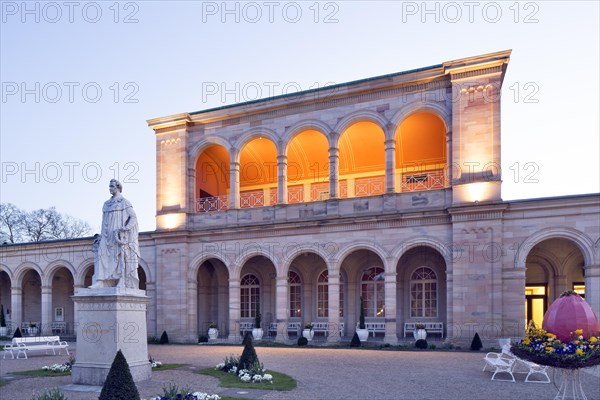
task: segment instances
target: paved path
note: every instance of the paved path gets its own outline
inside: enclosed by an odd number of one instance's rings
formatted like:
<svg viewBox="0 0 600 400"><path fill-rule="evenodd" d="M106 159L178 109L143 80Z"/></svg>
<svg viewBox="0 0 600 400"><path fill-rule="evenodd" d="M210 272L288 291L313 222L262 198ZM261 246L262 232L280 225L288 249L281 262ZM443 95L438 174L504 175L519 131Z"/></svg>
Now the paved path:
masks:
<svg viewBox="0 0 600 400"><path fill-rule="evenodd" d="M257 354L267 369L273 369L293 376L298 381L298 388L289 392L260 392L253 398L268 399L393 399L552 399L558 391L554 383L560 380L560 374L557 370L550 373L552 384L524 383L524 375L517 374L517 383L490 381L491 373L482 371L484 353L429 351L425 352L348 349L256 347ZM173 382L181 386L188 386L195 390L232 395L232 391L219 387L216 379L193 373L193 369L211 367L222 361L229 354L241 354L242 346L170 345L166 346L150 345L149 350L152 357L166 363L183 363L191 365L180 370L154 372L152 380L138 385L142 398L148 398L162 392L162 386ZM31 399L33 393L43 388L62 387L71 383L71 376L63 377L19 379L0 388L0 399L5 400ZM53 363L66 361L67 356L33 356L26 360L1 360L0 375L4 376L11 371L36 369ZM583 390L590 400L600 400L600 377L596 369L591 373L582 373ZM67 391L69 400L97 399L98 393Z"/></svg>

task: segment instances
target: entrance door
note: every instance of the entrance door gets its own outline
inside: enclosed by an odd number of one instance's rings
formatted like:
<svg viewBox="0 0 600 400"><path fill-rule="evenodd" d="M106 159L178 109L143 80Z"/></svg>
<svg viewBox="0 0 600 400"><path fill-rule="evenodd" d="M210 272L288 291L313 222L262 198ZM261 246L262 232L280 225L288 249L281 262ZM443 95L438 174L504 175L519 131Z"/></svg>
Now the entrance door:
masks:
<svg viewBox="0 0 600 400"><path fill-rule="evenodd" d="M541 328L542 326L543 318L547 308L547 301L546 286L537 286L533 285L531 286L527 286L525 291L526 297L525 305L526 307L526 327L530 320L534 322L537 328Z"/></svg>

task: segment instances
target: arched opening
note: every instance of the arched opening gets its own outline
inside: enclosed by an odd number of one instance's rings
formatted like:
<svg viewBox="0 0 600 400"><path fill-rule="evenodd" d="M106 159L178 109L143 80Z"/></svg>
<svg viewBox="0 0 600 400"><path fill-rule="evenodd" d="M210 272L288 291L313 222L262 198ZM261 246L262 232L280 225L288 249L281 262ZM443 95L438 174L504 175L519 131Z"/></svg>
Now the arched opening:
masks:
<svg viewBox="0 0 600 400"><path fill-rule="evenodd" d="M270 323L275 321L276 299L275 286L276 270L274 265L271 260L264 256L254 256L244 263L241 271L240 290L240 314L241 322L246 322L253 323L256 315L256 306L259 305L262 319L261 326L267 332Z"/></svg>
<svg viewBox="0 0 600 400"><path fill-rule="evenodd" d="M200 266L197 273L197 302L198 330L200 335L206 335L209 328L212 323L216 324L220 336L227 335L229 331L229 274L225 265L219 260L214 258L204 261Z"/></svg>
<svg viewBox="0 0 600 400"><path fill-rule="evenodd" d="M525 323L534 322L537 326L541 326L543 318L548 306L566 290L575 290L585 298L584 256L580 249L573 241L563 238L551 238L542 241L534 246L527 255L525 264L526 268L525 303Z"/></svg>
<svg viewBox="0 0 600 400"><path fill-rule="evenodd" d="M347 198L385 194L385 135L382 128L373 122L361 121L353 124L343 131L339 140L339 189L341 198Z"/></svg>
<svg viewBox="0 0 600 400"><path fill-rule="evenodd" d="M86 267L86 271L84 276L84 280L83 287L87 288L93 284L94 266L93 264Z"/></svg>
<svg viewBox="0 0 600 400"><path fill-rule="evenodd" d="M50 330L53 334L65 334L74 332L74 304L71 298L74 293L74 279L70 271L64 267L56 269L52 277L52 316Z"/></svg>
<svg viewBox="0 0 600 400"><path fill-rule="evenodd" d="M347 283L348 290L346 303L347 315L346 319L350 327L354 327L359 321L361 302L361 297L363 297L363 305L365 309L366 322L384 322L385 298L385 290L383 273L384 269L383 260L374 252L370 250L362 249L353 252L346 256L341 265L341 272L346 274L348 278Z"/></svg>
<svg viewBox="0 0 600 400"><path fill-rule="evenodd" d="M277 204L277 180L278 176L277 159L277 150L275 145L270 139L259 137L250 141L243 146L240 152L240 208L251 208Z"/></svg>
<svg viewBox="0 0 600 400"><path fill-rule="evenodd" d="M203 150L196 162L196 185L195 190L196 208L196 212L207 212L225 210L229 208L230 173L230 166L229 153L223 146L217 145L211 145Z"/></svg>
<svg viewBox="0 0 600 400"><path fill-rule="evenodd" d="M5 315L5 319L7 326L7 331L12 333L14 330L11 323L12 319L11 313L12 315L11 285L11 281L8 273L4 271L0 271L0 304L2 304Z"/></svg>
<svg viewBox="0 0 600 400"><path fill-rule="evenodd" d="M39 274L35 270L29 269L24 275L22 283L22 305L21 328L24 329L33 328L29 332L32 334L38 333L41 326L41 279Z"/></svg>
<svg viewBox="0 0 600 400"><path fill-rule="evenodd" d="M297 272L293 271L289 271L288 274L289 296L289 318L301 318L302 314L302 282L300 276Z"/></svg>
<svg viewBox="0 0 600 400"><path fill-rule="evenodd" d="M396 142L395 160L396 170L396 186L403 192L438 189L445 188L447 180L444 173L447 167L446 146L446 129L443 120L434 113L422 111L412 114L402 121L395 134Z"/></svg>
<svg viewBox="0 0 600 400"><path fill-rule="evenodd" d="M329 144L327 139L322 132L315 130L306 130L296 134L287 147L287 179L288 203L295 203L311 201L325 200L329 198L329 159L328 150Z"/></svg>
<svg viewBox="0 0 600 400"><path fill-rule="evenodd" d="M435 249L426 245L420 245L407 250L401 257L397 265L397 290L396 294L397 332L403 332L405 322L416 323L439 322L444 323L444 333L447 329L446 300L447 293L446 274L446 263L442 255Z"/></svg>
<svg viewBox="0 0 600 400"><path fill-rule="evenodd" d="M139 289L145 291L147 286L147 279L146 274L144 270L139 264L137 270L139 282Z"/></svg>

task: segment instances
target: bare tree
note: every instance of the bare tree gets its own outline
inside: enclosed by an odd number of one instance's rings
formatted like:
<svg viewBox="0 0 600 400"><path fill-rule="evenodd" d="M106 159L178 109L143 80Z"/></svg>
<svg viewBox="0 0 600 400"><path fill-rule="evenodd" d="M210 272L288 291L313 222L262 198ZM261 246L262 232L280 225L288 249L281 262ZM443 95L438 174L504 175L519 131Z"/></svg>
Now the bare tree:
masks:
<svg viewBox="0 0 600 400"><path fill-rule="evenodd" d="M46 240L75 238L91 234L91 228L88 223L70 216L61 214L53 207L46 209L40 209L30 212L24 212L12 204L8 203L0 203L0 239L11 243L28 242L36 242Z"/></svg>
<svg viewBox="0 0 600 400"><path fill-rule="evenodd" d="M16 206L10 203L0 203L0 243L8 242L11 243L15 243L23 241L23 227L24 213Z"/></svg>

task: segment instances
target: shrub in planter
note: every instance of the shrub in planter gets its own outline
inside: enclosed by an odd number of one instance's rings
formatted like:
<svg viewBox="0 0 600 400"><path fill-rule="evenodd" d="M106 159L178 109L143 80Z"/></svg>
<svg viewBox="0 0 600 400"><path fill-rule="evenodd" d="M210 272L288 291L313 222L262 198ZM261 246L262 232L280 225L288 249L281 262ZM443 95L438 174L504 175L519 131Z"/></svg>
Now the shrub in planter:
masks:
<svg viewBox="0 0 600 400"><path fill-rule="evenodd" d="M297 342L298 346L306 346L308 343L308 339L305 337L302 336L298 338Z"/></svg>
<svg viewBox="0 0 600 400"><path fill-rule="evenodd" d="M139 393L133 379L127 362L120 349L116 355L112 364L105 382L100 393L99 400L139 400L140 398Z"/></svg>
<svg viewBox="0 0 600 400"><path fill-rule="evenodd" d="M21 331L19 327L17 327L13 336L13 338L18 338L22 337L22 335Z"/></svg>
<svg viewBox="0 0 600 400"><path fill-rule="evenodd" d="M56 388L51 388L53 389L44 389L41 393L37 393L33 396L32 400L68 400L68 399L60 389Z"/></svg>
<svg viewBox="0 0 600 400"><path fill-rule="evenodd" d="M206 343L210 340L209 339L208 337L204 335L200 335L198 341L200 343Z"/></svg>
<svg viewBox="0 0 600 400"><path fill-rule="evenodd" d="M168 336L166 332L167 331L163 331L162 335L161 335L159 343L162 344L168 344L169 342Z"/></svg>
<svg viewBox="0 0 600 400"><path fill-rule="evenodd" d="M471 350L474 351L479 351L483 346L480 338L477 332L476 332L472 341L471 346Z"/></svg>
<svg viewBox="0 0 600 400"><path fill-rule="evenodd" d="M350 343L350 347L360 347L361 345L361 343L357 333L355 332Z"/></svg>
<svg viewBox="0 0 600 400"><path fill-rule="evenodd" d="M246 343L243 351L239 361L238 369L251 369L255 365L259 364L259 360L253 345L251 336Z"/></svg>
<svg viewBox="0 0 600 400"><path fill-rule="evenodd" d="M428 348L428 344L426 340L424 339L420 339L415 342L415 347L421 349L426 349Z"/></svg>
<svg viewBox="0 0 600 400"><path fill-rule="evenodd" d="M2 304L0 304L0 327L6 327L6 322L5 318L4 309Z"/></svg>
<svg viewBox="0 0 600 400"><path fill-rule="evenodd" d="M362 296L360 298L360 306L359 325L359 329L366 329L365 320L364 308L364 304Z"/></svg>

